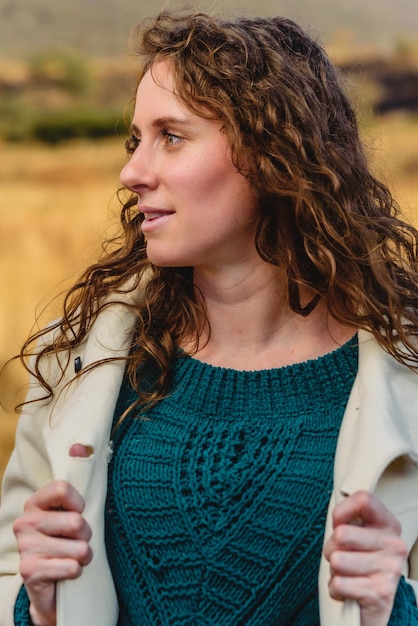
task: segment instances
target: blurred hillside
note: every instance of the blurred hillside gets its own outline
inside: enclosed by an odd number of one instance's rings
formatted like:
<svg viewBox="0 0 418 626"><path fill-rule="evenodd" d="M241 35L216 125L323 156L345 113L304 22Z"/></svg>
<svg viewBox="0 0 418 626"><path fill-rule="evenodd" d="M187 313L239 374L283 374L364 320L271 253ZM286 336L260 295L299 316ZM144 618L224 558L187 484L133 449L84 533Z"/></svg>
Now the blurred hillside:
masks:
<svg viewBox="0 0 418 626"><path fill-rule="evenodd" d="M68 3L64 0L0 0L0 57L21 57L39 50L59 46L73 48L90 55L118 55L124 53L126 37L131 26L142 17L153 15L164 7L174 7L185 4L176 0L99 0L72 0ZM189 7L218 12L240 12L264 14L281 14L294 18L304 26L320 33L325 43L332 39L337 31L353 32L352 45L370 45L386 50L398 44L399 40L418 37L418 14L416 0L315 0L236 0L200 0L188 2Z"/></svg>
<svg viewBox="0 0 418 626"><path fill-rule="evenodd" d="M126 121L129 117L129 103L134 96L135 73L128 57L90 57L68 49L35 52L25 58L0 60L0 140L13 141L39 141L53 145L66 140L81 138L97 139L103 137L126 135ZM372 48L359 59L354 51L351 55L346 52L344 40L340 46L336 39L329 49L346 78L347 87L360 113L367 118L397 111L407 112L418 115L418 42L401 43L391 52L381 53Z"/></svg>
<svg viewBox="0 0 418 626"><path fill-rule="evenodd" d="M125 105L133 96L133 77L126 52L126 41L131 26L141 17L154 14L164 6L176 7L177 0L97 0L87 3L83 0L66 3L62 0L32 0L26 3L9 0L0 0L0 140L38 140L53 144L63 140L83 137L92 139L123 134L125 125L123 120ZM215 12L280 13L294 18L315 33L319 33L334 60L340 65L353 87L361 93L361 106L375 113L384 113L396 110L418 111L418 13L415 0L353 0L349 4L342 0L246 0L201 0L188 5Z"/></svg>
<svg viewBox="0 0 418 626"><path fill-rule="evenodd" d="M132 98L134 85L126 48L129 30L141 17L153 15L164 7L174 7L185 4L176 0L98 0L88 2L81 0L31 0L27 2L12 0L0 0L0 139L43 141L52 144L65 140L83 137L92 139L125 134L124 113L126 103ZM355 92L361 93L361 107L375 113L384 113L397 110L418 111L418 13L415 0L330 0L200 0L188 3L191 7L218 13L239 13L282 14L295 19L321 38L333 58L342 68Z"/></svg>

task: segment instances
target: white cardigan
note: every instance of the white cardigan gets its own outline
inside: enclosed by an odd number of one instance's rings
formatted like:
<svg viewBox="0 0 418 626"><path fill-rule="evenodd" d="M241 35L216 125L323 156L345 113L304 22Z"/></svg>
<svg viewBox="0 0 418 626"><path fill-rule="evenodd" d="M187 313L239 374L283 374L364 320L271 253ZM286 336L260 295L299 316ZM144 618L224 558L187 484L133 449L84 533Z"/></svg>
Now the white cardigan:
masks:
<svg viewBox="0 0 418 626"><path fill-rule="evenodd" d="M38 488L54 479L69 480L86 500L85 516L93 531L91 543L94 557L78 580L59 582L57 596L57 626L117 626L118 606L110 569L107 562L104 539L104 510L107 480L107 451L113 415L124 371L124 359L101 365L84 374L66 388L62 384L52 403L38 402L27 405L19 420L15 447L5 473L0 511L0 626L13 626L13 612L17 594L22 584L16 542L11 528L13 520L21 514L24 502ZM401 521L404 538L410 550L408 569L405 573L410 579L418 580L418 376L384 352L370 334L359 332L359 369L344 416L337 447L334 471L334 490L331 496L325 534L325 540L331 532L330 513L342 492L352 493L360 489L372 490ZM64 383L73 378L73 358L81 356L83 367L109 356L124 356L128 353L135 320L134 314L121 304L115 304L101 312L86 341L75 351L67 368ZM360 626L360 613L356 602L336 602L329 597L327 585L329 574L328 563L322 558L319 580L321 626ZM87 458L70 458L68 452L73 443L82 443L93 448L94 454ZM51 381L58 375L57 359L50 359L47 375ZM40 390L35 381L28 397L39 397Z"/></svg>

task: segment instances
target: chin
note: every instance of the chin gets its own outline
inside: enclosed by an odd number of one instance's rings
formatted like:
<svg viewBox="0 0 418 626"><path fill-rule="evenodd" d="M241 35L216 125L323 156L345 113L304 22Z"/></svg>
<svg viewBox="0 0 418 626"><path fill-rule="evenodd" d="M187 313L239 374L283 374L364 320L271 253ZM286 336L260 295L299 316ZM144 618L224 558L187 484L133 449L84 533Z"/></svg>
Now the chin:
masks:
<svg viewBox="0 0 418 626"><path fill-rule="evenodd" d="M187 267L191 265L183 262L179 259L179 260L170 259L166 257L163 257L159 255L147 254L148 260L156 267L166 268Z"/></svg>
<svg viewBox="0 0 418 626"><path fill-rule="evenodd" d="M189 262L191 258L187 259L177 254L169 255L165 249L165 251L153 249L153 247L149 245L147 247L147 258L154 266L159 267L174 267L190 267L194 264Z"/></svg>

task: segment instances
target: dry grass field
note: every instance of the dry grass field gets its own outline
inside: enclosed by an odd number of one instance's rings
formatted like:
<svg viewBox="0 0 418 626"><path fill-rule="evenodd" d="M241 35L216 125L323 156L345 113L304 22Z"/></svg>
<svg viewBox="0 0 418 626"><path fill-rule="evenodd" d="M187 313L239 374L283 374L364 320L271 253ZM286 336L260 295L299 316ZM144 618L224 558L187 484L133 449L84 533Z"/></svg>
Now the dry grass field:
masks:
<svg viewBox="0 0 418 626"><path fill-rule="evenodd" d="M118 218L118 204L115 195L118 185L118 173L125 160L122 141L111 140L92 143L74 143L52 148L37 145L1 144L2 166L0 176L0 365L17 352L32 326L36 317L56 293L62 291L98 253L103 235L114 228ZM367 141L376 170L391 185L409 217L418 224L418 117L413 119L402 116L391 116L367 128ZM3 405L10 410L21 396L18 389L25 384L26 376L18 365L6 370L0 380L0 397ZM0 415L0 477L13 443L16 417L12 412L3 409ZM42 317L42 323L57 314L58 308L55 304Z"/></svg>
<svg viewBox="0 0 418 626"><path fill-rule="evenodd" d="M125 160L123 140L91 143L78 143L52 148L39 145L5 144L0 146L2 165L0 176L0 265L1 271L0 292L0 365L17 352L44 306L75 279L88 262L98 255L103 234L117 223L119 205L115 195L118 185L118 173ZM18 365L6 369L0 379L0 396L2 407L0 415L0 476L13 441L16 417L10 410L16 403L16 392L26 381L26 375ZM59 309L58 302L41 317L41 324L56 316Z"/></svg>

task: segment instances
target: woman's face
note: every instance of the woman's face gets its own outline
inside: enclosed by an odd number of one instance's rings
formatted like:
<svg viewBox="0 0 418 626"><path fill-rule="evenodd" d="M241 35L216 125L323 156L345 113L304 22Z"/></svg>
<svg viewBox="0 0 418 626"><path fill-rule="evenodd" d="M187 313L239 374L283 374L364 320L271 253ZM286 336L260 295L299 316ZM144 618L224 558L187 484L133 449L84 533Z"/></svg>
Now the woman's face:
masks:
<svg viewBox="0 0 418 626"><path fill-rule="evenodd" d="M169 61L161 61L145 74L138 87L132 126L132 156L121 172L121 182L138 196L138 209L144 216L142 230L147 242L147 253L151 262L160 266L189 266L216 269L243 262L256 255L254 242L255 224L257 211L255 198L249 183L237 170L231 161L228 143L219 121L205 119L189 111L175 94Z"/></svg>

